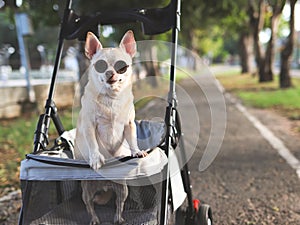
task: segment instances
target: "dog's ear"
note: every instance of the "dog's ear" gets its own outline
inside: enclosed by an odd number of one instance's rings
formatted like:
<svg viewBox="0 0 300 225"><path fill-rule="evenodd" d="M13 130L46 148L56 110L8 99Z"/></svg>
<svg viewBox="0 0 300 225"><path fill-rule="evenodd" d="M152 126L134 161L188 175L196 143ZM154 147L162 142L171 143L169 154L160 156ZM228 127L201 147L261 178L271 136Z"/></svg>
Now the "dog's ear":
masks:
<svg viewBox="0 0 300 225"><path fill-rule="evenodd" d="M134 36L133 31L130 30L126 32L122 39L120 43L120 47L124 49L125 49L125 50L132 58L136 53L136 42Z"/></svg>
<svg viewBox="0 0 300 225"><path fill-rule="evenodd" d="M97 51L97 50L102 49L102 46L100 42L96 36L91 32L88 32L87 35L85 45L85 54L88 59L91 59L93 56Z"/></svg>

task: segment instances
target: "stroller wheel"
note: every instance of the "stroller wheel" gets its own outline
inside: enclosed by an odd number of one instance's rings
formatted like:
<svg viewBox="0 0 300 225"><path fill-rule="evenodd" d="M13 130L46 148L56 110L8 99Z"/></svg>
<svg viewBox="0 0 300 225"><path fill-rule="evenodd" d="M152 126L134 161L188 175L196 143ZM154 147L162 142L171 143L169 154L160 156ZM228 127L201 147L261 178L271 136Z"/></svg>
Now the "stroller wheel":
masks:
<svg viewBox="0 0 300 225"><path fill-rule="evenodd" d="M175 219L176 217L175 221L175 225L185 225L185 214L186 212L181 208L180 208L176 210Z"/></svg>
<svg viewBox="0 0 300 225"><path fill-rule="evenodd" d="M198 211L196 216L196 220L195 224L198 225L213 225L212 215L212 211L209 205L205 204L201 204Z"/></svg>

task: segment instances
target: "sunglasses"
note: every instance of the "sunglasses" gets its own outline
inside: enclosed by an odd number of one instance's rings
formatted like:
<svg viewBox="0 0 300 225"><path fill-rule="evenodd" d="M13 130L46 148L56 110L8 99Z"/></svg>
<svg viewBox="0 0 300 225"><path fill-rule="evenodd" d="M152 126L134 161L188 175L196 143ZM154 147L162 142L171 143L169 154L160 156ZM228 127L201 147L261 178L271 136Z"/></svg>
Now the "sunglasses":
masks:
<svg viewBox="0 0 300 225"><path fill-rule="evenodd" d="M127 65L125 61L120 60L116 62L113 67L114 67L114 69L118 74L122 74L126 72L129 65ZM103 60L98 60L94 65L95 70L99 73L103 73L107 70L108 66L107 62Z"/></svg>

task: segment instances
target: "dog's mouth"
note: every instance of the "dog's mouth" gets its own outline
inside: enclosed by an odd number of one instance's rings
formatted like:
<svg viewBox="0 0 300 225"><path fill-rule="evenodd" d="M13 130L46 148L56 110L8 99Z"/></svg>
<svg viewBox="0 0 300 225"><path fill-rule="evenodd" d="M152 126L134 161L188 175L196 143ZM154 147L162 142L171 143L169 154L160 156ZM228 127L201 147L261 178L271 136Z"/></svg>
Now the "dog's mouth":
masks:
<svg viewBox="0 0 300 225"><path fill-rule="evenodd" d="M118 79L117 79L113 76L111 76L107 81L107 83L111 85L116 83L117 81L118 83Z"/></svg>

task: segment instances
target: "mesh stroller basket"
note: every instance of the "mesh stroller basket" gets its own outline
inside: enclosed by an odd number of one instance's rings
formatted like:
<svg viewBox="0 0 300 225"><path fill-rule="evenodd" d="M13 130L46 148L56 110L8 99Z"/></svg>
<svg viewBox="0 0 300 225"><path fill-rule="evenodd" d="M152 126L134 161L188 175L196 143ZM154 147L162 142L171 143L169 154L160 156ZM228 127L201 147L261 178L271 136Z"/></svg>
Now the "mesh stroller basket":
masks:
<svg viewBox="0 0 300 225"><path fill-rule="evenodd" d="M85 162L71 159L65 151L49 151L34 155L32 154L27 155L27 159L23 160L21 164L21 184L23 200L23 206L21 224L89 224L91 219L82 200L81 180L108 180L116 182L125 180L129 193L124 205L123 217L127 224L159 224L161 192L161 183L163 179L162 175L168 160L163 150L157 147L163 140L165 129L163 123L159 123L146 121L141 121L137 123L138 144L141 149L151 149L148 156L144 158L124 158L107 160L105 165L97 172L91 169ZM115 203L116 194L114 193L108 203L104 205L100 205L94 204L95 210L102 224L113 224L114 216L116 208ZM182 186L176 193L180 205L186 196ZM62 138L68 138L68 142L73 142L72 137L74 134L74 130L63 133ZM174 170L179 171L178 164L175 164ZM176 185L182 184L182 180L176 181ZM176 179L182 179L178 175ZM174 153L172 158L176 158Z"/></svg>

